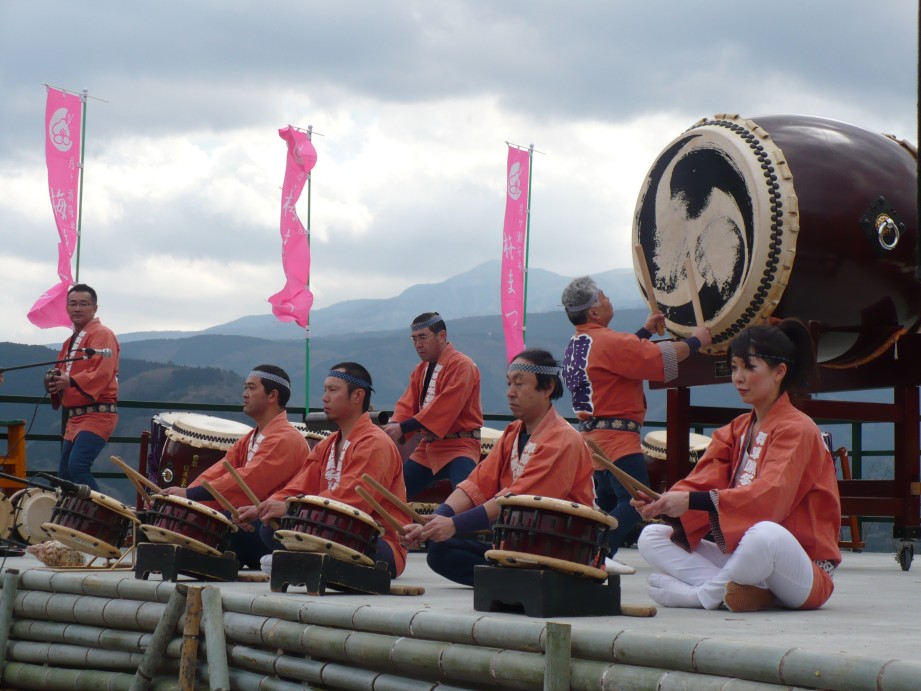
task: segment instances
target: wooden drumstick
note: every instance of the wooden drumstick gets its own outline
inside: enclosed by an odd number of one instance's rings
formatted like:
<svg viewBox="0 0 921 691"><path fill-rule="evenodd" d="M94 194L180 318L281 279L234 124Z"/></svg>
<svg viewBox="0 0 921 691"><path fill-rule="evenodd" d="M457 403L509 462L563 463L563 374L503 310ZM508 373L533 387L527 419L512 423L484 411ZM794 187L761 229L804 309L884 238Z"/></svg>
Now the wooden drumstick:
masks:
<svg viewBox="0 0 921 691"><path fill-rule="evenodd" d="M248 486L244 480L233 467L230 463L225 460L224 459L223 464L225 468L231 475L244 493L254 506L259 506L261 502ZM269 527L276 531L280 526L279 522L272 518L269 522Z"/></svg>
<svg viewBox="0 0 921 691"><path fill-rule="evenodd" d="M593 452L593 457L607 469L611 471L618 480L628 491L634 499L637 498L636 490L641 491L649 497L654 500L659 498L660 494L652 490L615 465L606 455L599 445L590 439L584 438L585 442Z"/></svg>
<svg viewBox="0 0 921 691"><path fill-rule="evenodd" d="M157 494L162 494L162 489L131 467L120 458L116 456L111 456L110 460L115 464L134 482L139 482Z"/></svg>
<svg viewBox="0 0 921 691"><path fill-rule="evenodd" d="M362 475L362 480L380 493L397 507L408 515L412 517L413 521L420 524L426 523L422 516L407 503L391 492L371 476L366 473Z"/></svg>
<svg viewBox="0 0 921 691"><path fill-rule="evenodd" d="M685 261L685 266L687 277L687 283L694 312L697 327L705 326L705 322L701 304L692 260L689 255Z"/></svg>
<svg viewBox="0 0 921 691"><path fill-rule="evenodd" d="M623 605L620 606L621 614L626 616L641 617L652 617L656 615L657 611L656 607L651 606Z"/></svg>
<svg viewBox="0 0 921 691"><path fill-rule="evenodd" d="M239 512L228 499L217 490L206 480L200 480L200 485L211 494L214 498L224 509L228 511L235 520L239 519Z"/></svg>
<svg viewBox="0 0 921 691"><path fill-rule="evenodd" d="M634 250L637 262L644 288L647 298L647 302L651 313L654 314L660 311L655 297L654 288L645 255L641 244L635 244ZM665 332L663 325L659 324L657 328L657 334L662 337Z"/></svg>
<svg viewBox="0 0 921 691"><path fill-rule="evenodd" d="M389 524L394 528L399 535L404 535L405 531L401 523L380 505L361 485L356 485L356 492Z"/></svg>

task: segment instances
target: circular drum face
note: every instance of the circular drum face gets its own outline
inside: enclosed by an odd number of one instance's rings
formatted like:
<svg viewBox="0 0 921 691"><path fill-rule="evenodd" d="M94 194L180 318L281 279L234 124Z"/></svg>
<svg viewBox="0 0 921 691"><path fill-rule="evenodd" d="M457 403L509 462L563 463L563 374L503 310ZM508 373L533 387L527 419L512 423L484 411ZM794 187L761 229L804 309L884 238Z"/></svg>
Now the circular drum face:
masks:
<svg viewBox="0 0 921 691"><path fill-rule="evenodd" d="M709 352L723 353L737 333L770 317L793 317L820 325L819 361L858 364L877 355L900 334L916 328L921 318L921 285L917 244L916 153L910 146L849 124L807 116L773 115L748 119L727 115L702 120L671 142L652 165L640 192L634 218L633 239L642 249L652 278L656 301L665 315L668 329L686 338L696 326L689 285L696 284L704 318L715 340ZM689 283L686 266L689 258L695 280Z"/></svg>

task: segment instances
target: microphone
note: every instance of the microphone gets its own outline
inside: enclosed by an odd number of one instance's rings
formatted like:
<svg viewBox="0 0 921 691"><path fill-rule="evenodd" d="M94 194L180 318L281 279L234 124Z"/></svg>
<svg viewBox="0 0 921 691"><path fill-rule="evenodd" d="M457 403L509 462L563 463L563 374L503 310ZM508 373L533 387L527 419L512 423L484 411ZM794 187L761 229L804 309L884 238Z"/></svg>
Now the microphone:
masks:
<svg viewBox="0 0 921 691"><path fill-rule="evenodd" d="M112 357L113 353L112 349L108 348L102 348L98 349L90 348L79 348L74 350L81 352L84 352L87 358L97 355L104 358L108 358Z"/></svg>
<svg viewBox="0 0 921 691"><path fill-rule="evenodd" d="M90 487L86 485L74 483L60 478L54 475L42 472L38 472L36 475L49 481L53 486L58 487L64 492L76 495L80 499L88 499L92 491Z"/></svg>

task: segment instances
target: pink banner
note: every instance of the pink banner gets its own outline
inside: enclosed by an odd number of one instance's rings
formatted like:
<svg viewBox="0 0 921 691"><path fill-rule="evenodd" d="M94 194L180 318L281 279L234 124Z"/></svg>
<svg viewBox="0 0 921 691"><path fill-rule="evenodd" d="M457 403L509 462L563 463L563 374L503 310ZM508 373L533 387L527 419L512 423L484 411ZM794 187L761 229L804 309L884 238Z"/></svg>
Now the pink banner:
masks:
<svg viewBox="0 0 921 691"><path fill-rule="evenodd" d="M58 271L59 283L45 291L28 312L29 321L41 328L73 325L66 311L66 293L73 281L71 262L77 244L78 186L79 182L82 115L82 101L79 96L48 87L45 123L46 153L49 195L60 240L58 246Z"/></svg>
<svg viewBox="0 0 921 691"><path fill-rule="evenodd" d="M507 196L504 222L501 291L502 296L501 303L507 358L509 363L515 355L524 349L525 289L524 282L528 220L529 152L509 145L507 168Z"/></svg>
<svg viewBox="0 0 921 691"><path fill-rule="evenodd" d="M269 298L273 314L282 322L295 322L303 328L307 327L309 314L313 301L313 296L308 287L310 268L310 249L308 235L297 214L296 204L308 179L308 175L317 162L317 153L307 133L290 126L279 130L279 136L287 142L288 153L282 195L280 228L282 240L282 260L286 281L284 288Z"/></svg>

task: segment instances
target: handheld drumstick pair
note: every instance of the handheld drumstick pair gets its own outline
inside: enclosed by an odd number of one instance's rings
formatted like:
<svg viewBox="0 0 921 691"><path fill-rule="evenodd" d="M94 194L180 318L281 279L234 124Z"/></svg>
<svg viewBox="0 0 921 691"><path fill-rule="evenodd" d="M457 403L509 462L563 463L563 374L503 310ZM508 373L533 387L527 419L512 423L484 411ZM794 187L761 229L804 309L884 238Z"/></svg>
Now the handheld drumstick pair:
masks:
<svg viewBox="0 0 921 691"><path fill-rule="evenodd" d="M225 468L231 475L244 493L254 506L259 506L261 502L248 486L244 480L233 467L230 463L225 460L224 459L223 464ZM275 530L279 529L280 525L278 521L272 518L269 522L269 527Z"/></svg>
<svg viewBox="0 0 921 691"><path fill-rule="evenodd" d="M591 450L593 456L599 463L612 472L617 480L623 485L634 499L638 498L638 491L642 491L647 496L654 500L659 498L660 494L652 490L615 465L606 455L599 445L590 439L583 439Z"/></svg>
<svg viewBox="0 0 921 691"><path fill-rule="evenodd" d="M404 535L405 531L401 523L393 516L364 489L361 485L356 485L356 491L362 499L366 501L387 523L391 525L399 535Z"/></svg>
<svg viewBox="0 0 921 691"><path fill-rule="evenodd" d="M362 475L362 480L379 492L387 499L405 513L412 517L413 521L420 524L425 524L425 521L421 515L406 502L401 499L391 492L370 475L366 473Z"/></svg>
<svg viewBox="0 0 921 691"><path fill-rule="evenodd" d="M117 456L111 456L110 460L122 470L141 495L147 494L141 485L145 486L151 490L156 494L162 494L162 489L135 470Z"/></svg>
<svg viewBox="0 0 921 691"><path fill-rule="evenodd" d="M634 249L635 255L646 295L649 308L652 315L660 311L655 297L654 288L645 255L641 244L635 244ZM657 329L657 334L662 337L665 332L664 327L660 324Z"/></svg>

